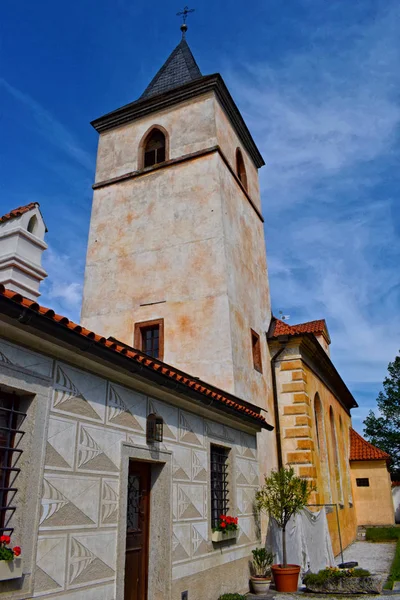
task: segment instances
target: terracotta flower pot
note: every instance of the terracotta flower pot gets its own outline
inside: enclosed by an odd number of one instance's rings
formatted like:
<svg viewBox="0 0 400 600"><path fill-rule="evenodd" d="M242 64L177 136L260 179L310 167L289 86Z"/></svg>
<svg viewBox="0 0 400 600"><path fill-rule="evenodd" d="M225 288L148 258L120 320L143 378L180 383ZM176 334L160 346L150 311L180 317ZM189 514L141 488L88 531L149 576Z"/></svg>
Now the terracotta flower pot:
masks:
<svg viewBox="0 0 400 600"><path fill-rule="evenodd" d="M291 564L288 564L285 568L281 565L276 564L271 567L274 579L276 590L280 592L293 592L297 591L298 587L298 582L300 570L300 566Z"/></svg>
<svg viewBox="0 0 400 600"><path fill-rule="evenodd" d="M258 577L252 576L250 577L253 590L256 595L263 594L265 594L269 589L271 581L271 577Z"/></svg>

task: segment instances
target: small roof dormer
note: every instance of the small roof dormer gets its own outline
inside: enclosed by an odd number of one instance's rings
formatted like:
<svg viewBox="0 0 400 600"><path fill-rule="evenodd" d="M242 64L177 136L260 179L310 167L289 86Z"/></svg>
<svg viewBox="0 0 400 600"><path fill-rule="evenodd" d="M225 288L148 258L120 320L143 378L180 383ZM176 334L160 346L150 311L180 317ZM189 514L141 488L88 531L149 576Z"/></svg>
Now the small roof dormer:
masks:
<svg viewBox="0 0 400 600"><path fill-rule="evenodd" d="M39 204L35 202L15 209L0 218L0 283L6 287L17 292L30 299L35 300L40 296L39 288L40 282L48 275L41 265L43 251L48 248L44 240L47 229L39 208Z"/></svg>

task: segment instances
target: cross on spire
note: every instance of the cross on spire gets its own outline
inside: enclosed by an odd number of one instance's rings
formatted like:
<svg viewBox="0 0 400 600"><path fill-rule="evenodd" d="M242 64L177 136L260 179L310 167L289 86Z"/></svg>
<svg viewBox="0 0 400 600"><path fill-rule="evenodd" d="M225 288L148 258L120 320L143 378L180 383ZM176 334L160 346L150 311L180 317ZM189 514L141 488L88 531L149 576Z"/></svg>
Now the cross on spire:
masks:
<svg viewBox="0 0 400 600"><path fill-rule="evenodd" d="M186 24L187 17L189 13L191 13L195 11L195 9L189 9L188 6L185 6L182 11L178 12L176 16L182 16L182 24L180 28L182 32L182 39L186 38L185 37L186 32L188 28Z"/></svg>

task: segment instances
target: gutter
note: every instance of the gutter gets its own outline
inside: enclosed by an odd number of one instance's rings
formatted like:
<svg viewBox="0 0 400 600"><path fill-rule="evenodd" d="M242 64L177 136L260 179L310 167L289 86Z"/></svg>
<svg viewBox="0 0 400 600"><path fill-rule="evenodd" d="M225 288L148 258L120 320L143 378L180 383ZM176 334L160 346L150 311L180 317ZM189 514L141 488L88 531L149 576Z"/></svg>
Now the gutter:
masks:
<svg viewBox="0 0 400 600"><path fill-rule="evenodd" d="M286 343L285 343L271 359L271 371L272 381L273 395L273 399L275 418L275 427L277 450L278 463L278 467L280 470L283 466L282 449L282 445L280 431L280 419L279 412L278 395L276 377L275 369L277 360L282 353L286 350Z"/></svg>

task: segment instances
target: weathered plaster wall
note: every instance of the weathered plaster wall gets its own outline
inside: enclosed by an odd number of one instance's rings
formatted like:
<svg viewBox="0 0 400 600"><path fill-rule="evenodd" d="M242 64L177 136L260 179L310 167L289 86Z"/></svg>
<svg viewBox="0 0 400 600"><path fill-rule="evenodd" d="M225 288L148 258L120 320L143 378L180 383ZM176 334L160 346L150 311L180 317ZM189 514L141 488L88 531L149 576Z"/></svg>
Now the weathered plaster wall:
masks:
<svg viewBox="0 0 400 600"><path fill-rule="evenodd" d="M172 516L164 506L163 514L156 513L159 502L152 508L152 553L158 557L157 570L150 567L149 600L169 597L168 578L157 576L157 572L168 572L174 591L173 599L180 600L180 592L189 589L189 598L196 599L198 574L203 572L213 597L218 597L225 565L229 572L239 561L235 585L245 589L248 574L244 566L257 540L256 522L253 513L253 497L259 481L256 437L156 398L63 361L32 352L5 340L0 340L1 383L13 389L35 394L34 401L40 407L39 432L32 428L29 437L33 452L29 475L43 484L40 517L36 494L31 495L28 531L31 527L32 547L29 552L29 535L17 533L16 540L24 549L24 570L31 572L29 594L10 596L8 585L0 582L0 596L16 599L35 597L81 599L83 594L90 600L122 600L122 585L116 586L116 581L121 579L124 567L125 519L124 489L126 485L128 456L148 461L150 453L145 440L146 417L149 412L158 412L164 419L164 443L152 458L158 468L168 469L172 496L166 498ZM230 513L239 515L240 532L237 541L215 549L211 541L209 471L210 443L216 443L230 449ZM164 497L168 490L163 482L158 493ZM172 564L168 562L168 547L172 554ZM79 362L78 358L71 354L71 362Z"/></svg>
<svg viewBox="0 0 400 600"><path fill-rule="evenodd" d="M357 525L384 525L393 524L395 520L394 516L393 501L391 491L391 486L390 475L388 471L386 461L378 461L352 461L350 464L354 498L356 508L357 520ZM369 478L369 487L358 487L356 484L356 478Z"/></svg>
<svg viewBox="0 0 400 600"><path fill-rule="evenodd" d="M231 124L223 109L215 97L215 117L217 141L229 163L233 170L236 172L236 149L239 148L241 150L246 170L248 192L254 204L261 210L261 199L260 195L258 171ZM242 197L243 202L247 201Z"/></svg>
<svg viewBox="0 0 400 600"><path fill-rule="evenodd" d="M96 183L134 171L140 167L139 150L142 139L155 124L164 128L169 134L167 159L173 159L217 145L216 129L214 113L214 95L210 93L139 119L126 125L101 134L99 140L95 179Z"/></svg>
<svg viewBox="0 0 400 600"><path fill-rule="evenodd" d="M308 367L302 357L298 343L290 342L286 351L279 359L276 370L279 398L279 409L283 456L283 463L295 466L297 473L313 482L317 491L310 499L310 504L338 504L342 542L344 548L355 539L356 531L356 515L353 503L349 465L349 430L351 423L351 417L320 378ZM327 516L334 553L339 553L339 537L335 510ZM322 421L318 444L315 415L315 400L317 393L322 407ZM330 406L333 410L337 441L338 462L337 462L331 433L330 418Z"/></svg>
<svg viewBox="0 0 400 600"><path fill-rule="evenodd" d="M263 225L240 185L219 154L214 153L182 163L148 171L136 178L95 190L94 195L84 286L82 321L84 326L132 345L135 322L164 318L164 361L259 405L272 409L268 350L265 336L270 320L270 305ZM129 172L140 162L138 155L140 141L152 125L161 125L168 133L170 159L219 143L232 168L236 171L235 154L239 139L215 97L208 95L160 112L100 136L96 181ZM254 203L260 205L257 170L242 147L248 173L249 191ZM252 368L251 327L261 336L263 375Z"/></svg>

